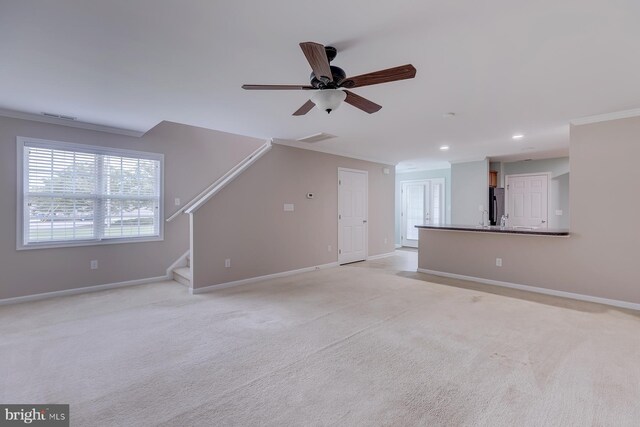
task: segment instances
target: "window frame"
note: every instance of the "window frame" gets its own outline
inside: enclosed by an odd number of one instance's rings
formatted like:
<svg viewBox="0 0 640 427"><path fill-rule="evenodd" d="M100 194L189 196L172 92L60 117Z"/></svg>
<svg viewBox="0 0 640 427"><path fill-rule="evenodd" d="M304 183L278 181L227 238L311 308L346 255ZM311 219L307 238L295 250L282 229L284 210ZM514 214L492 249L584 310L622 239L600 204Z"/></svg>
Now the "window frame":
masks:
<svg viewBox="0 0 640 427"><path fill-rule="evenodd" d="M164 154L92 145L58 141L17 136L17 189L16 224L16 250L89 246L160 241L164 240ZM25 155L25 148L31 143L47 148L104 155L118 156L159 161L159 177L158 236L152 236L111 238L100 238L84 240L36 242L29 243L25 240L28 235L27 228L29 224L24 207L25 185L28 181Z"/></svg>

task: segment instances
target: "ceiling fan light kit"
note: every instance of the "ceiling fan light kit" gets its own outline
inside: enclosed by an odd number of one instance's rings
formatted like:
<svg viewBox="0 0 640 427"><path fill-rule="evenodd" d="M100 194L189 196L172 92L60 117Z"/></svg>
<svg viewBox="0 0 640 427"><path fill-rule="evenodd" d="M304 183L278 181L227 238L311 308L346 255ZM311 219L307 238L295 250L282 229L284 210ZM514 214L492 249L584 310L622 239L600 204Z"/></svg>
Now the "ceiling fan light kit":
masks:
<svg viewBox="0 0 640 427"><path fill-rule="evenodd" d="M400 66L352 77L348 77L343 69L329 64L337 55L337 50L333 47L313 42L304 42L299 44L312 70L309 85L264 85L246 84L241 87L248 90L316 90L315 94L292 115L297 116L308 113L315 106L319 109L328 113L338 108L343 101L361 110L371 114L380 110L382 106L345 89L348 89L414 78L417 70L410 64Z"/></svg>
<svg viewBox="0 0 640 427"><path fill-rule="evenodd" d="M328 113L328 114L337 109L344 100L346 99L347 95L343 90L337 89L327 89L323 90L319 90L312 96L311 100L315 105L319 109Z"/></svg>

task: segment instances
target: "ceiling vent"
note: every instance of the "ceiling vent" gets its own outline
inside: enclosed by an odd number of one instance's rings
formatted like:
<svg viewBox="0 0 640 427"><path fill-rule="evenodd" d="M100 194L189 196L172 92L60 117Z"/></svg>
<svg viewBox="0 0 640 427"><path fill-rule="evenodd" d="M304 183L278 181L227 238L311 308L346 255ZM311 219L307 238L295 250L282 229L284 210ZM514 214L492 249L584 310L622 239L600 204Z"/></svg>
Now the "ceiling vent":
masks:
<svg viewBox="0 0 640 427"><path fill-rule="evenodd" d="M314 143L319 142L325 140L331 139L336 137L337 136L325 133L319 133L314 134L301 138L297 139L297 141L310 143Z"/></svg>
<svg viewBox="0 0 640 427"><path fill-rule="evenodd" d="M62 115L44 112L42 112L42 115L46 117L60 119L65 120L69 120L73 121L77 120L77 117L68 116L66 115Z"/></svg>

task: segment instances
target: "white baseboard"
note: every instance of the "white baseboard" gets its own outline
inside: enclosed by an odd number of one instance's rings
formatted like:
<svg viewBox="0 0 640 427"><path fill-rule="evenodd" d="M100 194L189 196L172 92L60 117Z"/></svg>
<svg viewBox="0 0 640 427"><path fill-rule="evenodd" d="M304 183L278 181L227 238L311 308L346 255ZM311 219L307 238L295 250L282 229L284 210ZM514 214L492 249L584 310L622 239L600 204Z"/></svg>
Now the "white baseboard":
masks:
<svg viewBox="0 0 640 427"><path fill-rule="evenodd" d="M370 256L366 259L369 260L374 260L388 257L396 255L395 254L395 250L394 252L390 252L376 255Z"/></svg>
<svg viewBox="0 0 640 427"><path fill-rule="evenodd" d="M402 245L400 244L395 244L395 248L397 249L402 248Z"/></svg>
<svg viewBox="0 0 640 427"><path fill-rule="evenodd" d="M477 282L485 284L504 287L531 292L536 293L596 303L622 308L640 311L640 304L629 302L604 298L551 289L494 280L438 271L418 268L417 271L423 273L450 278Z"/></svg>
<svg viewBox="0 0 640 427"><path fill-rule="evenodd" d="M173 270L176 268L181 267L185 267L187 266L187 262L186 260L190 253L190 250L187 250L186 252L175 261L167 268L166 273L167 277L172 277L173 275Z"/></svg>
<svg viewBox="0 0 640 427"><path fill-rule="evenodd" d="M190 290L191 294L198 294L220 289L249 284L266 280L283 277L324 269L331 268L340 266L337 262L333 262L327 264L282 272L278 273L239 280L205 287L192 289Z"/></svg>
<svg viewBox="0 0 640 427"><path fill-rule="evenodd" d="M0 306L5 305L36 301L58 297L94 292L118 288L146 284L156 282L171 280L172 278L168 276L161 276L157 277L133 280L114 283L91 286L36 294L10 298L0 299Z"/></svg>

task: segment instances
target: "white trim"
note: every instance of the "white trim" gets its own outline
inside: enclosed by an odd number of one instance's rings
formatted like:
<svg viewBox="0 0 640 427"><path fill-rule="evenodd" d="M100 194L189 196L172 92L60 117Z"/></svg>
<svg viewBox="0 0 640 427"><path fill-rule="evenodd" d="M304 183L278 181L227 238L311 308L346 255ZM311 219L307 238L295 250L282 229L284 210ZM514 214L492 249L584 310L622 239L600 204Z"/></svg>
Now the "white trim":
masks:
<svg viewBox="0 0 640 427"><path fill-rule="evenodd" d="M449 161L450 165L464 163L478 162L487 160L487 157L484 157L480 158L470 158L461 160L457 160Z"/></svg>
<svg viewBox="0 0 640 427"><path fill-rule="evenodd" d="M190 254L190 250L188 250L175 261L166 269L166 276L171 278L173 274L173 270L179 267L186 267L187 265L186 259Z"/></svg>
<svg viewBox="0 0 640 427"><path fill-rule="evenodd" d="M368 204L369 200L368 171L348 168L338 167L337 170L337 198L338 196L337 205L338 210L336 216L338 232L337 236L338 248L338 264L344 264L354 262L363 261L368 259L369 226L369 208ZM360 260L350 260L342 262L340 259L341 257L341 242L342 244L341 233L342 227L340 226L341 214L341 185L340 174L341 172L360 173L365 175L365 202L364 200L366 228L365 226L364 246L365 250L364 259Z"/></svg>
<svg viewBox="0 0 640 427"><path fill-rule="evenodd" d="M395 244L395 248L397 249L402 248L402 245L400 244Z"/></svg>
<svg viewBox="0 0 640 427"><path fill-rule="evenodd" d="M400 181L401 198L400 205L401 217L400 221L401 233L401 246L418 248L418 239L410 239L405 235L407 230L407 217L406 213L407 209L407 197L406 186L413 184L423 184L423 215L422 221L425 222L424 213L427 202L427 198L431 199L431 185L429 179L415 179L409 180ZM429 215L431 215L431 211L430 200L429 201ZM429 186L429 195L427 196L427 185Z"/></svg>
<svg viewBox="0 0 640 427"><path fill-rule="evenodd" d="M0 299L0 306L5 305L36 301L53 298L107 290L125 287L172 280L172 279L166 276L158 276L160 277L155 277L114 283L77 288L36 294L10 298Z"/></svg>
<svg viewBox="0 0 640 427"><path fill-rule="evenodd" d="M447 161L449 165L448 167L425 168L405 169L397 169L396 167L396 175L401 175L413 173L425 172L446 171L450 171L451 167L451 162Z"/></svg>
<svg viewBox="0 0 640 427"><path fill-rule="evenodd" d="M509 195L510 185L508 182L509 178L517 177L538 176L545 175L547 178L547 186L546 190L547 196L547 216L543 228L549 229L550 212L551 182L552 176L552 172L541 172L537 173L532 173L514 174L504 175L505 200L504 205L504 210L505 214L509 219L511 214L508 210L509 206Z"/></svg>
<svg viewBox="0 0 640 427"><path fill-rule="evenodd" d="M109 147L109 146L86 144L71 142L28 137L20 136L16 136L18 144L32 143L28 146L38 146L44 148L53 148L57 149L107 155L120 155L124 157L140 158L152 160L160 160L164 158L164 154L160 153Z"/></svg>
<svg viewBox="0 0 640 427"><path fill-rule="evenodd" d="M162 220L164 213L164 154L108 147L97 145L91 145L35 138L16 136L17 188L16 223L16 250L50 249L54 248L87 246L164 241L164 224ZM24 206L24 184L28 179L24 154L25 146L34 147L92 153L92 154L118 156L145 159L159 162L158 190L159 194L158 209L158 236L150 236L114 238L100 238L84 240L52 241L25 243L24 238L26 236L28 224L25 217Z"/></svg>
<svg viewBox="0 0 640 427"><path fill-rule="evenodd" d="M110 133L139 138L147 132L120 128L73 120L58 119L37 114L18 111L0 108L0 116L11 118L33 121L46 123L89 130Z"/></svg>
<svg viewBox="0 0 640 427"><path fill-rule="evenodd" d="M559 297L602 304L622 308L634 310L640 310L640 303L635 303L598 297L551 289L500 281L469 276L426 269L418 268L417 272L424 273L449 278L471 281L491 285L510 288L520 290Z"/></svg>
<svg viewBox="0 0 640 427"><path fill-rule="evenodd" d="M25 251L41 249L48 249L72 247L96 246L118 244L144 243L163 241L165 240L162 236L151 236L147 237L138 237L114 238L78 241L60 241L50 242L30 243L27 245L17 246L16 251Z"/></svg>
<svg viewBox="0 0 640 427"><path fill-rule="evenodd" d="M371 256L367 258L367 261L371 260L375 260L389 257L393 256L396 254L394 250L393 252L391 252L375 255Z"/></svg>
<svg viewBox="0 0 640 427"><path fill-rule="evenodd" d="M308 143L301 143L296 141L292 141L280 139L272 139L272 142L275 144L297 148L305 150L314 151L337 156L344 157L352 159L360 160L392 166L396 166L397 162L396 163L373 158L355 155L328 148L323 148L315 146L308 145L301 145L304 144L310 144Z"/></svg>
<svg viewBox="0 0 640 427"><path fill-rule="evenodd" d="M194 289L193 288L195 281L194 258L194 215L189 213L189 245L190 263L190 267L192 272L192 276L191 280L190 289Z"/></svg>
<svg viewBox="0 0 640 427"><path fill-rule="evenodd" d="M640 109L633 109L629 110L626 110L615 112L583 117L571 120L569 124L576 125L582 125L608 121L628 118L640 116Z"/></svg>
<svg viewBox="0 0 640 427"><path fill-rule="evenodd" d="M338 267L340 265L336 262L326 264L283 272L260 276L224 283L198 288L194 288L190 290L190 294L198 294L216 290L259 282L271 279L280 278L313 271L330 268Z"/></svg>
<svg viewBox="0 0 640 427"><path fill-rule="evenodd" d="M167 223L171 221L182 213L192 214L201 207L216 194L265 154L273 147L270 140L262 145L247 157L232 168L188 203L182 207L172 215L166 219Z"/></svg>

